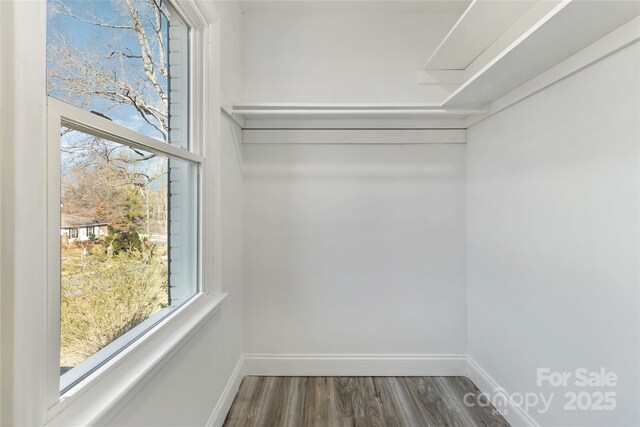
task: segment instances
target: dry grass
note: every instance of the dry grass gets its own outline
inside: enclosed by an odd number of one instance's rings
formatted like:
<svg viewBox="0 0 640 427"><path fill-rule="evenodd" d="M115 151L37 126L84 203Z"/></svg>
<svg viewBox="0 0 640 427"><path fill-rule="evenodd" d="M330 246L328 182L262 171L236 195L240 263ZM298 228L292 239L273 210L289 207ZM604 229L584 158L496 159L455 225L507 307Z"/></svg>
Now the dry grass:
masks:
<svg viewBox="0 0 640 427"><path fill-rule="evenodd" d="M103 246L96 245L89 250L88 256L83 256L81 248L62 249L61 314L61 366L73 367L167 305L168 293L167 261L165 255L147 250L126 252L108 257Z"/></svg>

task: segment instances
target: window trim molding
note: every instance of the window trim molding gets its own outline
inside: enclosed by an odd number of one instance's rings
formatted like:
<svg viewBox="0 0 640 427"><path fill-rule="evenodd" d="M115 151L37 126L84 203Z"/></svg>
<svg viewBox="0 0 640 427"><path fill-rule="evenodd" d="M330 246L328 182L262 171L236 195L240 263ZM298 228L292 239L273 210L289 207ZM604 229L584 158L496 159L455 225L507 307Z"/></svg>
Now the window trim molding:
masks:
<svg viewBox="0 0 640 427"><path fill-rule="evenodd" d="M201 168L201 202L199 207L201 228L199 245L201 292L171 314L150 331L94 373L95 377L74 389L73 395L50 405L47 366L52 350L46 344L50 333L52 313L48 311L49 271L47 246L50 230L47 226L49 206L47 158L47 97L44 83L46 78L46 2L0 2L2 10L2 95L4 101L1 120L3 127L1 144L3 160L1 184L3 206L11 206L10 214L2 216L2 329L2 357L1 373L3 394L2 421L12 425L75 425L104 424L129 401L126 397L141 389L200 327L204 321L219 310L226 296L222 291L220 264L220 169L218 128L220 101L219 78L219 25L214 5L201 0L181 0L172 3L192 29L192 134L193 150L204 158ZM25 230L19 236L14 229ZM59 223L55 231L59 235Z"/></svg>
<svg viewBox="0 0 640 427"><path fill-rule="evenodd" d="M222 303L228 297L226 293L211 295L200 293L164 319L156 326L95 371L84 381L72 389L60 400L47 411L47 421L45 425L49 427L57 426L106 424L127 402L124 397L141 389L164 365L197 331L207 319L219 311Z"/></svg>

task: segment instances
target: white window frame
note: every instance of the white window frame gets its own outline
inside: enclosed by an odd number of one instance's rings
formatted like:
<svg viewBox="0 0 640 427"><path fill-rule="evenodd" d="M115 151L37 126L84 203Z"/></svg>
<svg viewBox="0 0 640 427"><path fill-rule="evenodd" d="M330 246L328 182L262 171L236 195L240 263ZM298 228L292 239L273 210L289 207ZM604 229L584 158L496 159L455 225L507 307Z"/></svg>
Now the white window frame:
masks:
<svg viewBox="0 0 640 427"><path fill-rule="evenodd" d="M0 243L3 255L9 253L11 257L2 260L3 293L6 284L11 299L2 301L11 324L3 323L2 333L3 343L2 375L3 383L2 420L10 425L45 425L56 426L106 424L128 401L127 396L137 392L221 305L226 296L222 291L220 264L220 176L218 124L220 107L219 74L219 28L214 4L199 0L184 0L172 3L191 28L191 148L193 152L188 155L201 162L199 219L201 223L199 245L201 292L167 316L143 336L107 362L63 396L59 396L59 347L50 343L59 339L59 305L52 304L54 293L59 293L59 279L53 255L59 259L60 224L51 213L54 204L59 207L59 194L56 189L59 178L59 153L47 142L54 128L59 135L61 121L48 119L50 115L72 120L78 115L99 129L108 129L110 125L83 115L95 116L85 111L65 111L72 106L62 105L50 110L45 88L46 70L46 6L45 2L0 2L3 38L2 53L2 74L3 102L2 120L3 128L1 146L11 160L2 171L3 203L12 204L12 216L2 219L2 233L19 229L21 234L6 233ZM54 233L56 244L54 249L50 243ZM186 157L183 149L178 157Z"/></svg>
<svg viewBox="0 0 640 427"><path fill-rule="evenodd" d="M221 256L221 212L220 201L221 177L219 128L220 96L219 25L214 3L201 0L182 0L172 3L192 28L192 143L201 145L198 152L203 156L200 216L202 225L201 243L202 292L178 309L151 331L101 368L63 399L58 399L59 385L51 386L47 364L52 350L47 343L51 328L47 286L49 279L47 237L51 231L48 227L47 167L46 22L47 5L44 1L24 2L0 2L0 55L2 108L0 122L2 220L0 224L2 259L1 283L2 305L2 362L0 369L2 380L1 421L3 425L35 426L104 425L148 382L213 313L219 309L226 295L222 291L220 262Z"/></svg>
<svg viewBox="0 0 640 427"><path fill-rule="evenodd" d="M69 232L68 230L69 235L69 239L77 239L79 238L79 234L78 229L74 227L75 228L69 228Z"/></svg>
<svg viewBox="0 0 640 427"><path fill-rule="evenodd" d="M52 390L54 380L62 389L66 389L79 380L84 381L91 377L90 373L110 359L114 353L129 345L132 340L141 339L140 334L160 319L155 315L150 318L153 322L143 322L124 335L127 339L118 339L108 345L110 351L99 351L74 375L61 384L60 375L60 318L61 296L59 229L61 215L60 200L61 191L60 178L60 169L61 127L65 127L127 146L137 148L151 153L184 160L197 166L200 172L204 160L203 156L163 142L100 116L53 98L49 97L47 106L48 118L48 201L49 257L48 261L49 271L48 277L50 322L51 328L48 343L48 349L56 349L57 356L54 361L53 352L48 352L50 358L48 362L49 379L48 390ZM201 200L202 195L199 190L202 182L197 182L196 199ZM174 311L174 306L161 311L165 316ZM78 228L79 232L84 229L89 239L89 228L94 228L87 226ZM197 295L202 287L199 279L195 287ZM57 400L51 395L51 403L55 404ZM53 337L53 330L57 331L57 337ZM197 230L201 229L202 224L198 223ZM67 391L61 397L67 396Z"/></svg>

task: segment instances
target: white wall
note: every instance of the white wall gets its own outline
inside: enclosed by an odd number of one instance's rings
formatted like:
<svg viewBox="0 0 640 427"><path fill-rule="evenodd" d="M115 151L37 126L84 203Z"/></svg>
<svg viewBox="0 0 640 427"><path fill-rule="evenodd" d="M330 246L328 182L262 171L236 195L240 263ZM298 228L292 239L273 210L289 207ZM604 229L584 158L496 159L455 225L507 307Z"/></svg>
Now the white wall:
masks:
<svg viewBox="0 0 640 427"><path fill-rule="evenodd" d="M464 272L464 145L320 145L244 144L245 175L244 229L245 243L245 353L336 354L399 354L466 353Z"/></svg>
<svg viewBox="0 0 640 427"><path fill-rule="evenodd" d="M460 12L428 13L422 10L393 13L375 8L376 2L358 2L360 13L342 9L333 12L321 11L276 12L247 10L244 15L244 78L246 102L325 102L329 103L370 102L386 103L403 102L438 102L445 98L449 91L433 86L421 86L417 84L417 73L459 16Z"/></svg>
<svg viewBox="0 0 640 427"><path fill-rule="evenodd" d="M463 145L335 146L331 145L244 145L245 177L245 352L289 354L412 354L465 352L464 228ZM261 3L245 6L243 25L244 102L398 103L403 102L439 102L449 93L446 89L417 85L417 72L463 11L464 3L435 8L435 3L329 2L302 2L295 4Z"/></svg>
<svg viewBox="0 0 640 427"><path fill-rule="evenodd" d="M242 353L243 312L242 299L243 278L242 259L242 179L240 151L240 130L222 115L220 125L222 174L221 179L222 233L221 237L222 259L221 265L222 291L230 293L220 310L204 323L198 331L180 350L136 395L131 397L128 404L110 423L115 426L204 426L218 401L227 382ZM241 11L235 2L216 2L216 8L220 16L221 84L223 103L234 97L241 97L241 50L240 39Z"/></svg>
<svg viewBox="0 0 640 427"><path fill-rule="evenodd" d="M640 425L639 408L639 236L640 46L636 44L469 128L467 151L467 275L469 318L469 353L508 392L556 392L551 410L547 414L530 413L543 426L590 426ZM595 371L601 367L618 374L617 411L562 411L566 390L581 391L575 387L553 389L536 387L536 369L545 367L560 371L573 371L581 366Z"/></svg>

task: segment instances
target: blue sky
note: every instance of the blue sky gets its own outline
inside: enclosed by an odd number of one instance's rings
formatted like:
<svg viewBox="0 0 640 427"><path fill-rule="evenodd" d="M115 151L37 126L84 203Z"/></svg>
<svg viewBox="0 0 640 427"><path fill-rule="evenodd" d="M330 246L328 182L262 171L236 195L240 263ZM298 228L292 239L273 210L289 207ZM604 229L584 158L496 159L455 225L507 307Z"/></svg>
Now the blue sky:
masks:
<svg viewBox="0 0 640 427"><path fill-rule="evenodd" d="M48 0L47 27L48 44L60 43L62 37L81 53L77 56L90 62L98 62L105 70L121 72L118 61L113 57L109 58L109 54L116 50L130 52L134 55L140 55L140 46L134 32L130 30L106 28L86 23L81 20L94 21L98 20L110 25L130 25L131 20L124 10L124 2L119 0L79 1L57 0ZM113 120L133 129L158 139L162 139L162 134L148 124L132 105L118 104L97 96L66 96L59 85L54 89L49 91L49 95L80 107L88 100L91 105L89 109L103 113ZM124 59L127 69L125 76L129 82L141 82L140 86L150 88L144 76L141 59ZM132 0L149 36L153 34L153 11L146 0ZM143 90L146 100L159 104L159 98L153 90ZM53 68L63 64L56 64L49 48L48 67ZM158 74L160 84L168 93L168 82ZM68 7L79 19L66 15L62 6ZM168 27L165 20L163 27L163 37L166 41ZM158 62L157 53L154 53Z"/></svg>

